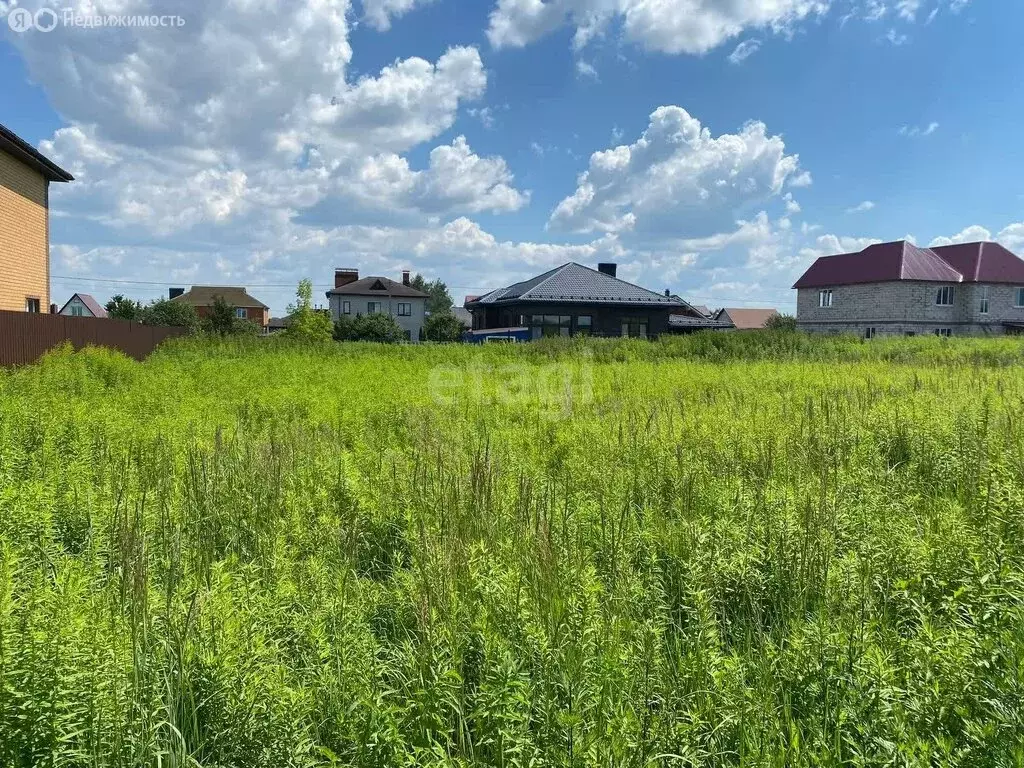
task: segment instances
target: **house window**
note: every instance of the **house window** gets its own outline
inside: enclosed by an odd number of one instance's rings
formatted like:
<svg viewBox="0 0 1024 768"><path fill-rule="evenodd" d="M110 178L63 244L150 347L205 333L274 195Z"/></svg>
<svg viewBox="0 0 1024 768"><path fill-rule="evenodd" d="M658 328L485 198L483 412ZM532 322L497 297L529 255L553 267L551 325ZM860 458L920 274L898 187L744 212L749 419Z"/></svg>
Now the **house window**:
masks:
<svg viewBox="0 0 1024 768"><path fill-rule="evenodd" d="M1019 308L1024 307L1024 288L1017 288L1016 291L1015 306Z"/></svg>
<svg viewBox="0 0 1024 768"><path fill-rule="evenodd" d="M571 322L571 316L553 315L533 315L531 316L524 316L528 326L532 328L532 338L562 336L566 336L570 335Z"/></svg>
<svg viewBox="0 0 1024 768"><path fill-rule="evenodd" d="M367 306L367 310L368 314L372 314L379 313L383 312L383 306L382 302L368 302Z"/></svg>
<svg viewBox="0 0 1024 768"><path fill-rule="evenodd" d="M592 316L586 315L582 315L576 317L576 330L579 335L589 336L592 331Z"/></svg>
<svg viewBox="0 0 1024 768"><path fill-rule="evenodd" d="M625 337L642 338L647 338L648 323L646 319L636 318L624 318L621 322L621 336Z"/></svg>
<svg viewBox="0 0 1024 768"><path fill-rule="evenodd" d="M869 340L875 338L876 334L876 328L872 327L865 328L864 338Z"/></svg>
<svg viewBox="0 0 1024 768"><path fill-rule="evenodd" d="M235 317L239 319L247 319L247 312L246 308L237 307L239 308L235 308Z"/></svg>
<svg viewBox="0 0 1024 768"><path fill-rule="evenodd" d="M954 286L943 286L938 289L936 297L936 305L941 306L952 306L954 297Z"/></svg>
<svg viewBox="0 0 1024 768"><path fill-rule="evenodd" d="M935 335L942 337L949 337L953 336L951 328L939 328L935 330Z"/></svg>
<svg viewBox="0 0 1024 768"><path fill-rule="evenodd" d="M342 314L348 315L351 314L351 301L342 301Z"/></svg>
<svg viewBox="0 0 1024 768"><path fill-rule="evenodd" d="M980 290L979 305L979 314L989 314L989 286L981 286Z"/></svg>
<svg viewBox="0 0 1024 768"><path fill-rule="evenodd" d="M827 289L819 291L819 308L831 308L833 304L833 291L830 289Z"/></svg>
<svg viewBox="0 0 1024 768"><path fill-rule="evenodd" d="M84 316L84 308L80 305L73 305L70 309L71 316L79 317Z"/></svg>
<svg viewBox="0 0 1024 768"><path fill-rule="evenodd" d="M41 300L38 298L26 298L26 312L33 313L37 313L37 314L41 312Z"/></svg>
<svg viewBox="0 0 1024 768"><path fill-rule="evenodd" d="M411 303L398 303L398 316L405 317L410 317L412 313L411 310Z"/></svg>

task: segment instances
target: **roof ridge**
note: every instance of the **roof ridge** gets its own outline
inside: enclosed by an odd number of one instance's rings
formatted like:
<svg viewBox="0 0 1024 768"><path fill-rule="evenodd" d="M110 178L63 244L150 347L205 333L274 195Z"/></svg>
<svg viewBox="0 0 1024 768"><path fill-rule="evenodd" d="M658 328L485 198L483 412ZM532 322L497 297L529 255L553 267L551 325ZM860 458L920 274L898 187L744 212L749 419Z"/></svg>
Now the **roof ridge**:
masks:
<svg viewBox="0 0 1024 768"><path fill-rule="evenodd" d="M648 293L660 299L668 298L659 293L622 279L617 277L617 275L612 275L602 272L598 269L594 269L585 265L574 262L570 262L570 263L592 272L596 273L616 281Z"/></svg>
<svg viewBox="0 0 1024 768"><path fill-rule="evenodd" d="M554 268L547 273L541 273L544 279L537 283L524 293L520 295L520 298L527 296L546 283L558 275L569 266L576 263L574 262L568 262L558 267Z"/></svg>

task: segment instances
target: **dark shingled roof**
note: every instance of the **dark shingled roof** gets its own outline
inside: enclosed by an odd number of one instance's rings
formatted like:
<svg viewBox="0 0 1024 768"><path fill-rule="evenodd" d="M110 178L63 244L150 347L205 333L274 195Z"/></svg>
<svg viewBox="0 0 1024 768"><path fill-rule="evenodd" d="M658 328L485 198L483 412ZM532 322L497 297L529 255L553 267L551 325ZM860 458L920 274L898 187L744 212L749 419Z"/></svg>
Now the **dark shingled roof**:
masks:
<svg viewBox="0 0 1024 768"><path fill-rule="evenodd" d="M244 287L221 286L194 286L188 291L170 301L186 303L196 307L206 307L213 306L217 297L221 298L230 305L239 308L255 308L268 309L268 306L248 294Z"/></svg>
<svg viewBox="0 0 1024 768"><path fill-rule="evenodd" d="M347 284L339 288L335 288L327 292L327 296L336 295L349 295L395 297L428 298L428 294L411 287L384 277L371 276Z"/></svg>
<svg viewBox="0 0 1024 768"><path fill-rule="evenodd" d="M5 151L14 157L40 173L51 182L72 182L75 178L39 152L27 142L0 123L0 150Z"/></svg>
<svg viewBox="0 0 1024 768"><path fill-rule="evenodd" d="M676 299L648 290L582 265L570 262L528 280L493 291L466 304L479 305L496 305L515 302L565 302L659 306L674 310L687 306Z"/></svg>
<svg viewBox="0 0 1024 768"><path fill-rule="evenodd" d="M970 282L1024 284L1024 261L997 243L990 242L962 244L929 248L921 248L904 241L871 245L862 251L818 258L793 287L797 289L902 280L910 280L951 283Z"/></svg>

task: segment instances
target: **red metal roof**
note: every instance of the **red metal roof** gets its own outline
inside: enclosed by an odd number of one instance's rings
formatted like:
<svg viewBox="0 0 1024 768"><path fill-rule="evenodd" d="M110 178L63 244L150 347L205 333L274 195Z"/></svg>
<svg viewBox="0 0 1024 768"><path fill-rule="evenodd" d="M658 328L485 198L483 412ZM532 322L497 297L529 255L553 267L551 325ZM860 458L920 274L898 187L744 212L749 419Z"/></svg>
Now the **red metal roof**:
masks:
<svg viewBox="0 0 1024 768"><path fill-rule="evenodd" d="M1024 261L997 242L979 242L937 247L930 249L963 275L966 282L992 283L1007 283L1024 285Z"/></svg>
<svg viewBox="0 0 1024 768"><path fill-rule="evenodd" d="M946 282L1024 283L1024 261L997 243L975 243L924 249L904 241L871 245L860 252L819 257L793 287L806 288L903 280Z"/></svg>

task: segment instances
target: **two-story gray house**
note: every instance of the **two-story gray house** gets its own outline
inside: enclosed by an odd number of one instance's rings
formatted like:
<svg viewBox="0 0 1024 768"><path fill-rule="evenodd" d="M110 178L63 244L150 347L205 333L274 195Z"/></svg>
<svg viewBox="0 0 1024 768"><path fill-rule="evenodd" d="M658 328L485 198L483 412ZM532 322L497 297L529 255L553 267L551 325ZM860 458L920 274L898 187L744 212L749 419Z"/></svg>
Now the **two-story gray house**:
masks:
<svg viewBox="0 0 1024 768"><path fill-rule="evenodd" d="M403 271L402 283L383 277L373 276L360 279L357 269L337 269L335 273L335 288L327 292L332 320L336 322L343 316L354 317L367 314L380 313L391 315L405 332L408 339L415 342L420 340L425 320L426 302L429 295L411 287L409 271Z"/></svg>
<svg viewBox="0 0 1024 768"><path fill-rule="evenodd" d="M797 324L800 330L817 333L852 333L868 338L883 335L994 335L1024 332L1024 261L996 242L979 242L921 249L905 240L872 245L861 251L818 258L793 287L798 291Z"/></svg>

